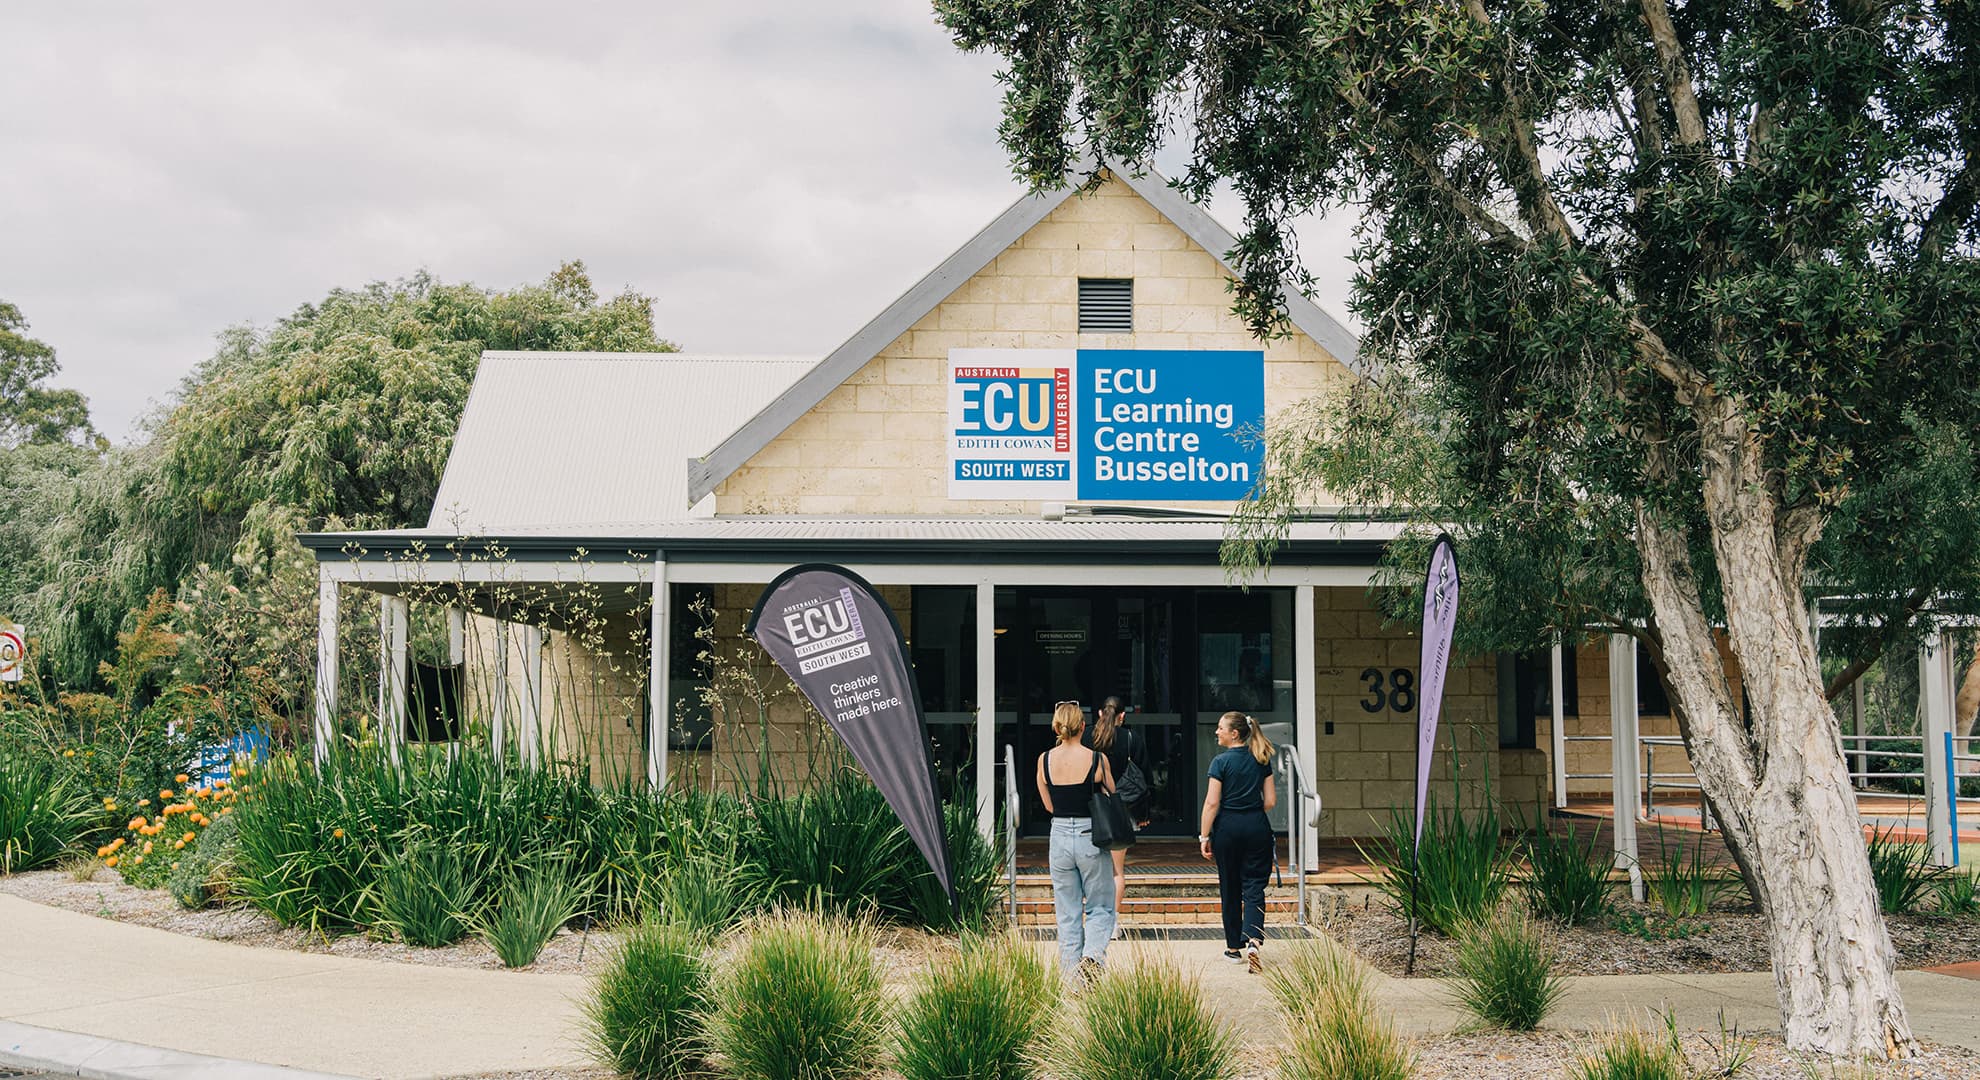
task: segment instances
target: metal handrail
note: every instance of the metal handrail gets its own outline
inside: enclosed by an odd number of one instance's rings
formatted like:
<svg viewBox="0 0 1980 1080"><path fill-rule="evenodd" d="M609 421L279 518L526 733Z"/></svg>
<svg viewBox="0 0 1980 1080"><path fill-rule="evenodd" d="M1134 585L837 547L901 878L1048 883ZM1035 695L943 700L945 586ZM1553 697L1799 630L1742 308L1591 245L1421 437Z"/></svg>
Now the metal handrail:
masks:
<svg viewBox="0 0 1980 1080"><path fill-rule="evenodd" d="M1314 808L1312 816L1317 819L1322 807L1321 797L1314 788L1293 748L1282 745L1277 752L1286 764L1286 772L1292 789L1288 817L1289 854L1296 874L1296 926L1307 927L1307 911L1306 830L1308 816L1304 808L1305 801L1310 798Z"/></svg>
<svg viewBox="0 0 1980 1080"><path fill-rule="evenodd" d="M1005 813L1005 855L1007 875L1009 917L1013 926L1017 923L1018 900L1017 871L1017 843L1019 827L1019 809L1015 745L1007 745L1004 761Z"/></svg>

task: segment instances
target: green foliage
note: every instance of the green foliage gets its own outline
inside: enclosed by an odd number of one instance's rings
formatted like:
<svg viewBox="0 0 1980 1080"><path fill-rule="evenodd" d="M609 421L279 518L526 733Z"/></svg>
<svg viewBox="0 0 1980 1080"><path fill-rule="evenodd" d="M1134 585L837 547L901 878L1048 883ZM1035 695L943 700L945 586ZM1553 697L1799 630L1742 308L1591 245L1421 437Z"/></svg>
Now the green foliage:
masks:
<svg viewBox="0 0 1980 1080"><path fill-rule="evenodd" d="M102 441L89 420L86 398L74 389L51 389L43 384L60 370L52 347L26 336L27 321L17 306L0 299L0 455L22 445L72 445L101 446Z"/></svg>
<svg viewBox="0 0 1980 1080"><path fill-rule="evenodd" d="M75 849L96 815L84 796L52 763L0 745L0 876L49 865Z"/></svg>
<svg viewBox="0 0 1980 1080"><path fill-rule="evenodd" d="M660 872L651 889L652 905L648 908L649 917L700 933L713 934L733 928L741 917L760 906L753 875L745 875L732 850L725 853L697 852L690 855L674 868Z"/></svg>
<svg viewBox="0 0 1980 1080"><path fill-rule="evenodd" d="M517 968L531 965L559 928L579 914L585 890L570 879L561 866L554 865L520 872L483 912L477 922L481 934L507 967Z"/></svg>
<svg viewBox="0 0 1980 1080"><path fill-rule="evenodd" d="M1980 913L1980 876L1968 871L1953 870L1935 882L1936 908L1941 914L1972 916Z"/></svg>
<svg viewBox="0 0 1980 1080"><path fill-rule="evenodd" d="M1658 1039L1633 1024L1627 1024L1612 1032L1569 1067L1569 1080L1692 1080L1692 1072L1680 1049L1667 1040Z"/></svg>
<svg viewBox="0 0 1980 1080"><path fill-rule="evenodd" d="M1236 1036L1218 1020L1195 978L1166 961L1147 959L1126 970L1110 972L1080 994L1074 1005L1072 1022L1058 1024L1048 1037L1040 1066L1052 1075L1079 1077L1083 1080L1226 1080L1237 1075L1238 1063Z"/></svg>
<svg viewBox="0 0 1980 1080"><path fill-rule="evenodd" d="M915 990L899 1012L894 1068L907 1080L951 1080L964 1077L986 1080L1030 1080L1038 1075L1035 1048L1056 1018L1061 981L1029 942L1014 936L964 939L959 957L930 965L919 978Z"/></svg>
<svg viewBox="0 0 1980 1080"><path fill-rule="evenodd" d="M1505 849L1496 807L1489 802L1469 815L1455 808L1440 809L1433 796L1426 810L1421 848L1412 859L1415 836L1411 812L1400 808L1392 810L1384 842L1361 849L1364 857L1380 873L1369 882L1408 916L1413 913L1424 926L1448 935L1467 923L1482 919L1496 909L1510 879L1509 854Z"/></svg>
<svg viewBox="0 0 1980 1080"><path fill-rule="evenodd" d="M383 924L398 932L408 944L431 947L449 945L466 935L471 926L470 893L462 860L447 844L426 842L409 845L402 854L385 862L379 875L378 894L379 918Z"/></svg>
<svg viewBox="0 0 1980 1080"><path fill-rule="evenodd" d="M1266 972L1267 987L1286 1016L1290 1039L1280 1077L1287 1080L1408 1080L1413 1068L1412 1055L1373 996L1371 969L1348 949L1325 937L1296 941Z"/></svg>
<svg viewBox="0 0 1980 1080"><path fill-rule="evenodd" d="M835 769L825 780L809 790L787 798L757 800L751 803L753 828L746 836L745 861L765 897L803 908L845 915L864 915L879 906L897 907L905 879L901 872L913 848L897 816L869 780L850 769Z"/></svg>
<svg viewBox="0 0 1980 1080"><path fill-rule="evenodd" d="M1663 831L1658 830L1659 856L1657 863L1644 876L1647 895L1669 916L1679 919L1707 914L1713 905L1740 888L1739 883L1727 877L1725 868L1707 858L1704 848L1704 837L1702 833L1688 850L1682 841L1673 846L1666 843Z"/></svg>
<svg viewBox="0 0 1980 1080"><path fill-rule="evenodd" d="M1909 913L1915 910L1926 896L1933 891L1935 883L1947 873L1946 869L1931 865L1929 852L1925 845L1900 839L1894 830L1880 829L1873 832L1866 845L1872 878L1877 891L1880 909L1887 914Z"/></svg>
<svg viewBox="0 0 1980 1080"><path fill-rule="evenodd" d="M1528 874L1524 884L1530 909L1537 915L1572 926L1597 921L1613 911L1613 888L1609 878L1610 863L1598 850L1599 833L1591 828L1585 845L1579 842L1576 826L1570 822L1562 835L1556 835L1543 824L1529 835L1527 844Z"/></svg>
<svg viewBox="0 0 1980 1080"><path fill-rule="evenodd" d="M617 1072L637 1080L672 1080L699 1072L705 1049L701 1039L701 1015L707 1004L709 968L701 953L702 939L689 929L664 923L632 927L597 983L585 1006L586 1034L595 1056Z"/></svg>
<svg viewBox="0 0 1980 1080"><path fill-rule="evenodd" d="M200 663L230 671L264 671L252 688L280 695L279 708L291 714L307 704L308 685L278 675L299 613L282 578L299 553L291 533L336 522L355 527L398 527L425 522L479 356L486 349L669 351L653 332L649 299L629 293L601 302L580 263L570 263L541 284L500 291L440 282L423 273L398 282L333 292L262 331L240 326L223 334L217 351L188 378L173 409L151 429L149 442L111 452L83 476L38 527L39 580L27 610L12 613L44 630L53 677L61 684L88 689L125 614L157 588L176 593L200 563L213 568L248 596L241 604L285 632L265 647L251 634L205 642ZM210 574L201 589L210 599L223 584Z"/></svg>
<svg viewBox="0 0 1980 1080"><path fill-rule="evenodd" d="M231 888L239 837L236 818L229 814L216 818L198 837L197 843L171 864L165 885L180 907L192 910L204 908L226 894Z"/></svg>
<svg viewBox="0 0 1980 1080"><path fill-rule="evenodd" d="M867 932L855 923L789 914L760 922L715 982L706 1023L707 1036L723 1074L745 1080L837 1080L868 1075L878 1068L884 1048L886 997Z"/></svg>
<svg viewBox="0 0 1980 1080"><path fill-rule="evenodd" d="M1611 920L1611 927L1620 932L1648 941L1684 940L1707 932L1710 928L1708 923L1691 918L1644 913L1636 910L1626 910L1617 913Z"/></svg>
<svg viewBox="0 0 1980 1080"><path fill-rule="evenodd" d="M1521 911L1509 910L1463 928L1459 933L1453 973L1446 981L1456 1002L1485 1026L1514 1031L1529 1031L1537 1028L1566 992L1567 983L1555 970L1554 956L1542 937L1539 927Z"/></svg>
<svg viewBox="0 0 1980 1080"><path fill-rule="evenodd" d="M907 843L902 856L906 864L899 873L909 883L905 899L907 921L938 931L983 932L998 914L1004 895L1003 869L998 851L978 829L974 810L964 801L953 801L942 807L944 829L953 864L957 903L953 906L917 847Z"/></svg>

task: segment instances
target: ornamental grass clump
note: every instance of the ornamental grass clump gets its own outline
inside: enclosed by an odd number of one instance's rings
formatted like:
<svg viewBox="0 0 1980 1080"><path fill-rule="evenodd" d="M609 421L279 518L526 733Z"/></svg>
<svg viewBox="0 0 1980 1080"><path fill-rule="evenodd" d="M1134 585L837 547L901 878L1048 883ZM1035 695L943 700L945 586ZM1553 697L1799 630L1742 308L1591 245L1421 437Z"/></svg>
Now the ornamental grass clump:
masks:
<svg viewBox="0 0 1980 1080"><path fill-rule="evenodd" d="M386 863L379 879L379 912L381 924L397 932L409 944L427 947L447 946L465 936L470 928L469 904L471 896L462 859L450 848L439 843L425 842L411 845L402 854Z"/></svg>
<svg viewBox="0 0 1980 1080"><path fill-rule="evenodd" d="M1613 907L1613 886L1609 879L1610 862L1598 855L1598 832L1590 830L1585 844L1581 843L1575 825L1568 823L1564 835L1554 835L1543 824L1532 833L1527 843L1528 874L1524 884L1527 903L1534 914L1571 926L1594 922L1608 915Z"/></svg>
<svg viewBox="0 0 1980 1080"><path fill-rule="evenodd" d="M1221 1080L1238 1074L1236 1036L1216 1018L1196 979L1167 961L1149 960L1104 975L1078 996L1070 1023L1059 1023L1045 1042L1039 1066L1052 1076L1077 1077L1081 1080Z"/></svg>
<svg viewBox="0 0 1980 1080"><path fill-rule="evenodd" d="M687 928L659 923L633 927L600 977L584 1010L586 1035L595 1057L615 1071L636 1080L671 1080L701 1072L706 1051L700 1018L708 1003L709 968L701 953L702 938Z"/></svg>
<svg viewBox="0 0 1980 1080"><path fill-rule="evenodd" d="M1511 874L1499 816L1491 801L1468 815L1455 808L1440 810L1433 799L1425 817L1421 845L1416 845L1413 817L1405 810L1393 810L1386 831L1386 842L1362 849L1362 854L1380 873L1368 881L1392 901L1406 918L1414 914L1424 926L1448 935L1467 924L1484 918L1497 908Z"/></svg>
<svg viewBox="0 0 1980 1080"><path fill-rule="evenodd" d="M958 958L929 966L899 1014L894 1065L906 1080L951 1080L966 1077L982 1080L1026 1080L1038 1076L1035 1047L1056 1017L1061 981L1027 941L1011 936L964 940Z"/></svg>
<svg viewBox="0 0 1980 1080"><path fill-rule="evenodd" d="M1899 914L1913 912L1947 872L1946 868L1932 866L1928 849L1922 844L1899 839L1895 830L1879 830L1874 831L1866 845L1869 864L1882 913Z"/></svg>
<svg viewBox="0 0 1980 1080"><path fill-rule="evenodd" d="M757 879L741 871L732 852L698 852L687 857L674 869L663 874L648 890L648 917L700 933L710 934L731 928L745 915L756 909L760 894Z"/></svg>
<svg viewBox="0 0 1980 1080"><path fill-rule="evenodd" d="M720 1072L745 1080L833 1080L866 1076L878 1068L884 1052L886 999L869 936L864 926L838 919L786 914L762 919L715 982L705 1028Z"/></svg>
<svg viewBox="0 0 1980 1080"><path fill-rule="evenodd" d="M766 898L796 907L853 917L876 913L883 908L902 909L897 898L907 885L902 870L912 846L898 817L872 783L852 769L835 769L827 779L796 795L755 800L751 804L751 826L744 835L743 864L755 880L749 882Z"/></svg>
<svg viewBox="0 0 1980 1080"><path fill-rule="evenodd" d="M0 752L0 874L12 874L51 864L75 848L96 815L88 800L53 764L18 754Z"/></svg>
<svg viewBox="0 0 1980 1080"><path fill-rule="evenodd" d="M1741 886L1726 877L1724 869L1707 858L1704 849L1704 837L1702 833L1689 850L1681 841L1674 846L1666 844L1663 831L1659 829L1659 859L1650 872L1644 876L1647 894L1670 916L1678 918L1706 915L1715 903L1737 891Z"/></svg>
<svg viewBox="0 0 1980 1080"><path fill-rule="evenodd" d="M1680 1048L1671 1040L1657 1038L1631 1022L1618 1027L1596 1045L1582 1054L1568 1069L1568 1080L1693 1080L1693 1073Z"/></svg>
<svg viewBox="0 0 1980 1080"><path fill-rule="evenodd" d="M1347 949L1327 937L1295 942L1265 971L1267 987L1286 1015L1289 1039L1279 1077L1283 1080L1408 1080L1414 1064L1411 1053L1373 998L1370 967Z"/></svg>
<svg viewBox="0 0 1980 1080"><path fill-rule="evenodd" d="M585 889L572 881L564 869L554 864L536 870L519 873L493 901L476 922L481 935L507 968L520 968L532 964L557 931L580 913Z"/></svg>
<svg viewBox="0 0 1980 1080"><path fill-rule="evenodd" d="M1512 1031L1533 1031L1555 1007L1566 990L1566 982L1556 973L1554 955L1542 938L1537 924L1523 912L1510 908L1489 919L1466 926L1458 933L1454 972L1444 980L1456 1002L1484 1026Z"/></svg>
<svg viewBox="0 0 1980 1080"><path fill-rule="evenodd" d="M1969 916L1980 914L1980 875L1956 870L1938 879L1935 885L1936 909L1940 914Z"/></svg>

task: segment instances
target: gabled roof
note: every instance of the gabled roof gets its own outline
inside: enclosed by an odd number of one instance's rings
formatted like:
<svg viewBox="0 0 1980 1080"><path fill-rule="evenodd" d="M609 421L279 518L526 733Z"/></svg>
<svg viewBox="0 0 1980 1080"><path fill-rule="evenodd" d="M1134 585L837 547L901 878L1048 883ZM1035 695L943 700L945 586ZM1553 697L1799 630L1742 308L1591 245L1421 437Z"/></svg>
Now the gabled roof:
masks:
<svg viewBox="0 0 1980 1080"><path fill-rule="evenodd" d="M529 527L583 531L604 522L667 522L689 517L691 505L681 458L706 451L787 388L816 362L808 357L724 356L672 353L580 353L484 351L454 439L429 519L428 529L480 534Z"/></svg>
<svg viewBox="0 0 1980 1080"><path fill-rule="evenodd" d="M688 459L686 500L692 504L703 498L854 374L1073 195L1096 168L1081 168L1062 188L1021 198L851 337L704 456ZM1239 272L1227 255L1236 239L1202 208L1186 198L1160 175L1109 162L1108 170L1235 275ZM1360 373L1358 337L1300 292L1292 281L1281 282L1290 322L1351 370Z"/></svg>

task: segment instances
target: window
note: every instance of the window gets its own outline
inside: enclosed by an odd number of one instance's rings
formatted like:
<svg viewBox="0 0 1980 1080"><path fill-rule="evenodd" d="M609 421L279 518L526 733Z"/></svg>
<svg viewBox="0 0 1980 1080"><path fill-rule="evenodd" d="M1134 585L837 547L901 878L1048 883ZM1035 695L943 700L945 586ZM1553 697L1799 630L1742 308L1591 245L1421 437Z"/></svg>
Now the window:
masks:
<svg viewBox="0 0 1980 1080"><path fill-rule="evenodd" d="M1671 711L1668 692L1646 646L1639 641L1636 645L1637 705L1639 716L1669 716Z"/></svg>
<svg viewBox="0 0 1980 1080"><path fill-rule="evenodd" d="M1536 718L1544 716L1551 719L1553 708L1550 648L1516 655L1502 655L1500 663L1500 701L1499 724L1501 749L1530 749L1536 745ZM1571 645L1564 645L1562 651L1563 716L1578 716L1578 693L1575 652Z"/></svg>
<svg viewBox="0 0 1980 1080"><path fill-rule="evenodd" d="M1078 330L1082 333L1132 333L1133 279L1081 278L1078 282Z"/></svg>
<svg viewBox="0 0 1980 1080"><path fill-rule="evenodd" d="M712 676L712 665L704 656L705 644L697 635L705 620L714 616L714 594L710 585L670 585L669 610L669 650L667 699L671 717L668 744L670 750L712 750L712 712L700 693Z"/></svg>
<svg viewBox="0 0 1980 1080"><path fill-rule="evenodd" d="M908 645L927 725L931 761L935 769L938 791L944 799L972 798L975 781L975 715L977 690L976 635L976 590L972 587L916 587L912 588L908 615L909 633Z"/></svg>

